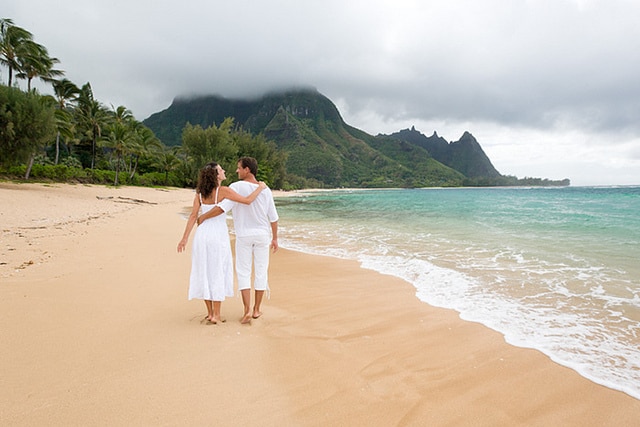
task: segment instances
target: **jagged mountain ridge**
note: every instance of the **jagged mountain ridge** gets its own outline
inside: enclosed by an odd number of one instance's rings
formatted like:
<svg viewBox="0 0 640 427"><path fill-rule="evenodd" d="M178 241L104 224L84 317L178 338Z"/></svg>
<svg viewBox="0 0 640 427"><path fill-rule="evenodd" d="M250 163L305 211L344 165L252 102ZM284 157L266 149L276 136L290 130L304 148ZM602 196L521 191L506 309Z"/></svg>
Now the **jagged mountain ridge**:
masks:
<svg viewBox="0 0 640 427"><path fill-rule="evenodd" d="M449 143L434 132L429 138L413 128L407 129L391 134L391 136L417 145L425 149L438 161L462 173L468 178L487 177L497 178L501 175L492 164L490 160L475 138L467 130L458 141Z"/></svg>
<svg viewBox="0 0 640 427"><path fill-rule="evenodd" d="M273 140L279 148L287 153L286 173L310 180L320 186L370 186L379 187L460 186L467 179L480 176L495 177L500 176L471 134L465 133L460 141L449 143L441 138L426 137L414 129L402 131L395 134L372 136L345 123L333 102L314 89L294 89L268 94L253 100L233 100L215 96L206 96L190 99L176 99L168 109L154 114L143 122L167 145L179 145L182 131L186 123L205 127L222 123L225 118L234 117L236 124L253 133L263 133L267 139Z"/></svg>

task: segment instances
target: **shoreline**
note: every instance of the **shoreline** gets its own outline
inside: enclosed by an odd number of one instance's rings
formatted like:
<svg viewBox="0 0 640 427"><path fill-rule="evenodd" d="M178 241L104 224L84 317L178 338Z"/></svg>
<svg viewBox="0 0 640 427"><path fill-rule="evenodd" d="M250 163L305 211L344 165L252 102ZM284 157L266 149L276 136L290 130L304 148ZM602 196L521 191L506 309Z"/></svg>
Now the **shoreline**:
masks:
<svg viewBox="0 0 640 427"><path fill-rule="evenodd" d="M201 325L204 303L187 300L191 237L186 254L175 253L185 222L179 212L192 202L192 190L50 184L13 184L0 182L0 216L2 239L0 250L0 318L2 350L0 422L11 425L58 424L112 425L139 424L209 424L217 418L232 426L259 420L262 425L311 425L347 423L353 425L633 425L640 415L640 401L618 391L601 386L556 363L537 351L506 344L502 335L482 325L461 320L455 311L429 306L415 297L415 288L403 280L364 269L357 262L281 249L271 259L270 279L271 299L265 300L264 315L249 326L238 324L243 305L237 296L222 303L225 325Z"/></svg>
<svg viewBox="0 0 640 427"><path fill-rule="evenodd" d="M501 333L507 342L518 347L537 349L559 364L571 368L589 380L640 399L637 328L638 312L634 308L632 286L627 293L618 294L615 290L637 280L640 269L625 260L632 260L638 249L632 244L638 240L637 228L627 228L626 235L613 234L601 241L593 236L610 228L618 231L627 213L603 207L604 202L620 196L622 207L627 194L633 201L634 190L595 190L599 208L580 205L594 194L591 189L578 190L567 196L540 190L521 195L516 189L476 189L458 198L456 192L410 190L403 194L388 191L369 195L365 192L316 193L293 199L281 199L286 220L283 245L304 252L360 261L362 267L401 278L414 285L417 299L433 306L454 309L465 321L475 321ZM500 214L509 209L512 196L516 204L534 200L539 207L551 205L577 212L589 212L590 223L567 226L568 217L558 213L548 225L553 228L556 220L562 221L562 236L543 232L533 239L535 226L523 225L538 222L532 213L520 223L514 215L500 224ZM470 200L486 200L481 208ZM473 205L472 213L464 212L464 206ZM515 229L525 227L520 237ZM630 243L629 252L621 250ZM625 244L610 245L615 240ZM544 242L553 242L546 249ZM493 211L492 218L485 215Z"/></svg>

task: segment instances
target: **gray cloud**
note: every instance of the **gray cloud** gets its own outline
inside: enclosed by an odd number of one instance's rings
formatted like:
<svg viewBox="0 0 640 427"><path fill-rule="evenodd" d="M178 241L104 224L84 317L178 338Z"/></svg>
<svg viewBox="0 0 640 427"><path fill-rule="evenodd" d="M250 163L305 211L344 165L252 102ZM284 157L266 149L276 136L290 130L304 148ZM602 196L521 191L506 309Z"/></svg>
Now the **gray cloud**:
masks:
<svg viewBox="0 0 640 427"><path fill-rule="evenodd" d="M640 4L626 0L577 0L395 1L217 1L120 0L88 2L77 0L34 0L2 5L4 15L28 30L58 58L68 77L79 85L89 80L98 98L107 104L128 106L139 120L168 107L175 96L214 93L229 97L249 97L276 88L304 85L315 87L338 104L346 122L370 133L390 133L415 124L427 135L436 130L448 139L456 139L467 129L476 136L501 171L516 168L512 173L519 176L532 169L540 171L536 176L565 177L560 169L549 169L556 159L526 162L505 147L521 143L521 152L562 144L569 153L583 144L602 148L599 155L619 160L638 173L603 170L601 179L593 181L593 165L577 163L565 168L576 183L611 183L618 175L626 183L640 183L638 158L640 95L640 28L635 17L640 16Z"/></svg>

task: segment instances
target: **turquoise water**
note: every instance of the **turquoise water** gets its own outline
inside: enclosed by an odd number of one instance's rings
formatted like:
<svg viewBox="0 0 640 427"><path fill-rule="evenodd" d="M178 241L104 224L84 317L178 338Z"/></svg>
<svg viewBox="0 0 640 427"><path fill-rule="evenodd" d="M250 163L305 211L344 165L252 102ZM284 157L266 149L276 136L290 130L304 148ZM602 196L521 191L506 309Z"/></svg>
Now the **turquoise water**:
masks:
<svg viewBox="0 0 640 427"><path fill-rule="evenodd" d="M479 322L502 333L510 344L541 350L556 362L573 369L593 381L640 399L640 208L640 187L564 187L560 188L502 188L379 190L344 190L325 192L305 192L276 200L280 217L280 242L282 247L305 252L358 260L363 267L402 278L415 285L417 298L431 305L454 309L466 320Z"/></svg>

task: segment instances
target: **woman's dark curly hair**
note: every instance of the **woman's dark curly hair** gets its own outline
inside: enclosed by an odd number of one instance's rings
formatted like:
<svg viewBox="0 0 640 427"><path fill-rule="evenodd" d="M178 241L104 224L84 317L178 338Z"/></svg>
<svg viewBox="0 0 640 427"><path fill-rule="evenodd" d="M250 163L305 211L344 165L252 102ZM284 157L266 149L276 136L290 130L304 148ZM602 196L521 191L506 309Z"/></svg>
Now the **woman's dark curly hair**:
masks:
<svg viewBox="0 0 640 427"><path fill-rule="evenodd" d="M208 198L219 184L218 181L218 164L215 162L210 162L201 169L199 174L197 186L196 191L204 198Z"/></svg>

